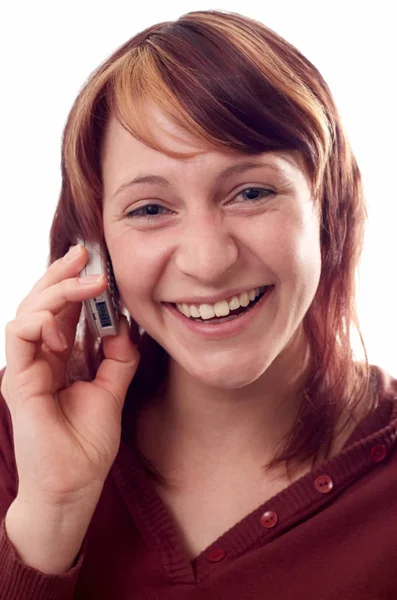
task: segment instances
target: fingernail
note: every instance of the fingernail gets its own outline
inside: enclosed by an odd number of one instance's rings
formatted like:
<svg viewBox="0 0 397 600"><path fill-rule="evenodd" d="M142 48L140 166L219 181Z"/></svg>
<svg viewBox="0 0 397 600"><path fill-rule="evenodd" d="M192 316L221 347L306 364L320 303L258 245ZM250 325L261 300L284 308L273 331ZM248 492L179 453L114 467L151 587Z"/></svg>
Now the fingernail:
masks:
<svg viewBox="0 0 397 600"><path fill-rule="evenodd" d="M65 335L60 331L58 331L58 335L60 339L61 343L63 346L63 350L65 350L68 346L68 344Z"/></svg>
<svg viewBox="0 0 397 600"><path fill-rule="evenodd" d="M65 261L67 261L67 262L74 259L80 252L81 250L81 245L77 244L79 245L72 246L70 247L68 252L67 253L64 257Z"/></svg>

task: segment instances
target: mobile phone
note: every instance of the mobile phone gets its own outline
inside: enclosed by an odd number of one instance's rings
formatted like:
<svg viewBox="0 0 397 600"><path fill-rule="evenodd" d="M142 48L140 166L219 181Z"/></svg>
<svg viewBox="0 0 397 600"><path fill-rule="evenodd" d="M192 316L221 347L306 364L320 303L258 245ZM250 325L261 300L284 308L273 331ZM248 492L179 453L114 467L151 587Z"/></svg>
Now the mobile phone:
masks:
<svg viewBox="0 0 397 600"><path fill-rule="evenodd" d="M93 335L100 338L111 335L116 335L118 331L119 321L119 293L116 284L110 258L106 248L95 242L89 242L77 237L77 243L86 247L88 252L88 259L86 264L80 273L81 276L87 276L95 274L106 274L109 284L107 289L99 295L93 298L83 301L85 313L90 330Z"/></svg>

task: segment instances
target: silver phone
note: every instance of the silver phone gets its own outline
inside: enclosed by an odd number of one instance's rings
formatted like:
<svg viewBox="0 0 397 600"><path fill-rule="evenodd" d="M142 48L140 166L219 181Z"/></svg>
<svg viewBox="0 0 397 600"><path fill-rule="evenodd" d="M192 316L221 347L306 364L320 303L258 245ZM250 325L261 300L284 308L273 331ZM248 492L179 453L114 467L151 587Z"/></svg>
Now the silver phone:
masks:
<svg viewBox="0 0 397 600"><path fill-rule="evenodd" d="M89 242L77 237L77 243L86 247L88 252L88 260L85 266L80 273L81 276L85 276L103 274L107 276L109 284L107 289L102 293L99 296L83 301L85 313L90 330L94 336L100 338L111 335L116 335L118 331L119 321L119 293L116 284L110 258L107 252L100 244L93 242Z"/></svg>

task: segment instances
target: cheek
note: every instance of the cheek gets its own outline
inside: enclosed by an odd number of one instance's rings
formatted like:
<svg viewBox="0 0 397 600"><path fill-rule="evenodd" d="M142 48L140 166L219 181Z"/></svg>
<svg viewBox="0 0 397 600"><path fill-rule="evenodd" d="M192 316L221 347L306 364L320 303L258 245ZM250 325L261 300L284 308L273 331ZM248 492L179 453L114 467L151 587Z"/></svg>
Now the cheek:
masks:
<svg viewBox="0 0 397 600"><path fill-rule="evenodd" d="M318 219L310 210L310 214L300 213L295 214L292 212L287 215L275 212L273 220L269 221L266 228L259 237L251 238L258 240L256 247L258 252L268 264L280 282L289 283L294 286L307 286L310 294L313 286L317 286L321 270L321 251Z"/></svg>
<svg viewBox="0 0 397 600"><path fill-rule="evenodd" d="M112 258L114 272L119 291L125 305L129 310L137 307L138 303L144 299L147 300L152 294L153 287L160 276L164 259L163 255L164 251L163 246L150 243L146 240L141 239L141 236L132 236L130 232L130 236L121 236L117 239L115 239L109 248Z"/></svg>
<svg viewBox="0 0 397 600"><path fill-rule="evenodd" d="M320 254L319 229L315 219L305 219L302 214L275 212L271 215L266 215L266 219L246 229L245 236L247 246L252 248L257 255L265 258L269 265L279 272L294 269L301 271L305 264L309 265Z"/></svg>
<svg viewBox="0 0 397 600"><path fill-rule="evenodd" d="M309 223L305 222L296 230L295 236L291 236L291 246L289 250L291 254L291 277L296 288L300 290L299 295L303 304L306 304L313 299L319 283L321 272L321 249L318 224L314 221Z"/></svg>

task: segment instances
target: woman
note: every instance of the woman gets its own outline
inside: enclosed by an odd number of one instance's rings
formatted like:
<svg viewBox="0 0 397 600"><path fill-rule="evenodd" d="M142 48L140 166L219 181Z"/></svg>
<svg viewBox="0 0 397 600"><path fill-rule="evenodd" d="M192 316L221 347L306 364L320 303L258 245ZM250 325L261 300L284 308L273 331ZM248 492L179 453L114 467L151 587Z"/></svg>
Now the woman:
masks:
<svg viewBox="0 0 397 600"><path fill-rule="evenodd" d="M96 70L80 92L67 121L62 148L62 189L52 228L50 266L21 305L6 331L7 365L2 379L0 596L8 599L165 598L317 598L395 598L396 528L385 512L394 506L395 451L397 382L379 368L355 361L350 343L350 324L356 325L354 278L361 250L366 215L360 173L331 95L319 71L293 47L262 24L234 13L201 10L149 28L128 41ZM76 243L77 237L101 244L109 253L122 303L119 334L96 341L80 316L82 302L106 290L107 278L78 278L88 259L87 250Z"/></svg>

